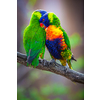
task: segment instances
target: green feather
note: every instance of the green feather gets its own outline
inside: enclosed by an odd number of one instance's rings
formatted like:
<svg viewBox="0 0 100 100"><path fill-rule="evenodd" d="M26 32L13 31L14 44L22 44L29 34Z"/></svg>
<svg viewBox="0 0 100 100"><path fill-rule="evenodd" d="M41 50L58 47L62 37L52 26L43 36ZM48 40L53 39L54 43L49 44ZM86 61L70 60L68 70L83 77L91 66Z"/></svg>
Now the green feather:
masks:
<svg viewBox="0 0 100 100"><path fill-rule="evenodd" d="M69 38L67 34L64 29L60 27L61 31L62 30L65 42L66 43L69 50L71 50L71 47Z"/></svg>
<svg viewBox="0 0 100 100"><path fill-rule="evenodd" d="M60 21L58 17L54 14L53 15L53 20L52 25L56 25L56 27L59 27L60 25Z"/></svg>

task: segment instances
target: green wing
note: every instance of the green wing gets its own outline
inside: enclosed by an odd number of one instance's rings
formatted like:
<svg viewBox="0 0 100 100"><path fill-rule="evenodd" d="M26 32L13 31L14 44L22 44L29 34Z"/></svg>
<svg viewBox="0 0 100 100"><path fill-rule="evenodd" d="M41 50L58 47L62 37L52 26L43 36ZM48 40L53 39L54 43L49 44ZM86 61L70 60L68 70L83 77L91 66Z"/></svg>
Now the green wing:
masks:
<svg viewBox="0 0 100 100"><path fill-rule="evenodd" d="M24 40L23 38L24 47L26 51L27 56L27 60L28 64L31 64L35 67L38 65L39 61L38 59L40 54L43 47L44 45L45 47L45 32L42 28L35 25L33 25L35 26L31 25L27 27L24 32Z"/></svg>
<svg viewBox="0 0 100 100"><path fill-rule="evenodd" d="M71 47L68 35L67 34L63 28L59 28L62 30L65 42L66 43L68 48L69 48L70 51L71 49Z"/></svg>
<svg viewBox="0 0 100 100"><path fill-rule="evenodd" d="M56 26L57 27L61 26L60 25L60 20L54 13L53 16L53 22L51 24Z"/></svg>

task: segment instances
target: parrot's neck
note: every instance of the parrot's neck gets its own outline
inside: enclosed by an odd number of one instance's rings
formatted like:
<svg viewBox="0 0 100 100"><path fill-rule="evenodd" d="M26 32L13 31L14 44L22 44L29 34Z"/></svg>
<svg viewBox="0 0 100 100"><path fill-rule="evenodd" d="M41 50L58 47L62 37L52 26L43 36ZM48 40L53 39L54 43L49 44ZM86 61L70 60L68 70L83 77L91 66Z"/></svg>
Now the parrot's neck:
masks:
<svg viewBox="0 0 100 100"><path fill-rule="evenodd" d="M53 19L55 20L51 21L53 22L49 24L54 25L57 27L60 27L60 20L58 18L54 17Z"/></svg>
<svg viewBox="0 0 100 100"><path fill-rule="evenodd" d="M57 27L60 27L60 24L58 22L54 22L50 25L53 25Z"/></svg>

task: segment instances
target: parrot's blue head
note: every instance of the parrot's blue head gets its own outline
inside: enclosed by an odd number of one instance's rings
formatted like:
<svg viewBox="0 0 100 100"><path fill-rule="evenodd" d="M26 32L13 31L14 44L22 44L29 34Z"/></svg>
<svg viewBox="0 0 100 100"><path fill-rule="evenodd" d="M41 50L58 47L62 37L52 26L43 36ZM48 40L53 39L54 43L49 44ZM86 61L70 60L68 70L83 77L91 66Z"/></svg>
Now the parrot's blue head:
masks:
<svg viewBox="0 0 100 100"><path fill-rule="evenodd" d="M47 27L50 25L50 22L48 18L48 13L44 14L40 19L39 22L42 23Z"/></svg>
<svg viewBox="0 0 100 100"><path fill-rule="evenodd" d="M45 13L40 19L39 22L43 24L44 24L45 27L49 27L47 26L52 25L60 26L60 20L59 19L54 13L50 12L49 13Z"/></svg>

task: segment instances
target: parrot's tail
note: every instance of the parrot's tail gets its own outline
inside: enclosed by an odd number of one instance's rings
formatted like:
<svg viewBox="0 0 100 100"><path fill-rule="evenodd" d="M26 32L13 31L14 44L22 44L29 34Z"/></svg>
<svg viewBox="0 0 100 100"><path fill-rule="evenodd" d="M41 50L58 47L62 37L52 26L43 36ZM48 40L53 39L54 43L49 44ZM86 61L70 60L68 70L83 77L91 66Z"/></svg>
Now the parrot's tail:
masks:
<svg viewBox="0 0 100 100"><path fill-rule="evenodd" d="M72 60L77 61L74 57L73 53L71 59Z"/></svg>

